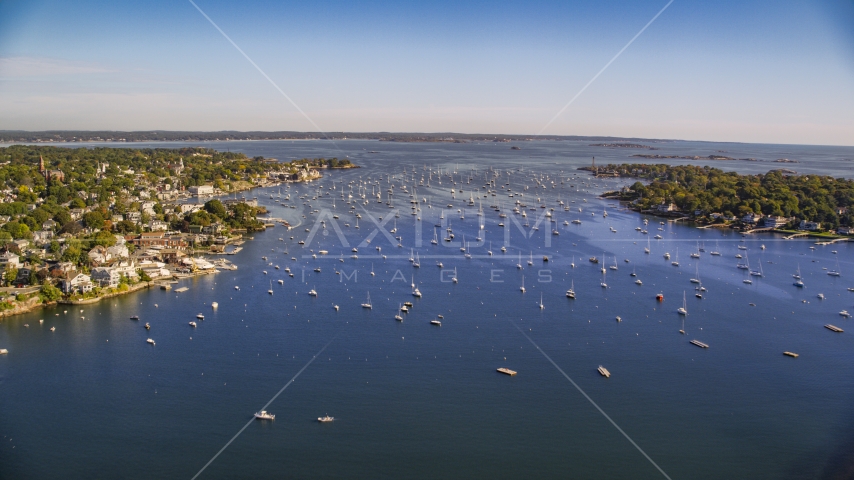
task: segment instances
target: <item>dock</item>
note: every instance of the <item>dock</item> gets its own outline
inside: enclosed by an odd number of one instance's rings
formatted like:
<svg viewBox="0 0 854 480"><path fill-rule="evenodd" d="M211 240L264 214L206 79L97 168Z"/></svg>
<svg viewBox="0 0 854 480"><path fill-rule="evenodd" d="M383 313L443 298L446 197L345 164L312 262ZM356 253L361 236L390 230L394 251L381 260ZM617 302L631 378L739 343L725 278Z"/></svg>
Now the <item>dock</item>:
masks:
<svg viewBox="0 0 854 480"><path fill-rule="evenodd" d="M799 354L792 352L788 351L784 351L783 354L791 357L796 358L800 355Z"/></svg>
<svg viewBox="0 0 854 480"><path fill-rule="evenodd" d="M511 370L507 368L502 367L497 369L498 372L508 375L513 376L517 374L517 372L513 370Z"/></svg>
<svg viewBox="0 0 854 480"><path fill-rule="evenodd" d="M606 368L600 365L597 370L603 376L607 378L609 378L611 374L610 373Z"/></svg>
<svg viewBox="0 0 854 480"><path fill-rule="evenodd" d="M824 327L834 332L841 333L844 331L844 330L831 324L828 324Z"/></svg>
<svg viewBox="0 0 854 480"><path fill-rule="evenodd" d="M710 347L706 344L697 340L691 340L690 343L702 348L708 348Z"/></svg>

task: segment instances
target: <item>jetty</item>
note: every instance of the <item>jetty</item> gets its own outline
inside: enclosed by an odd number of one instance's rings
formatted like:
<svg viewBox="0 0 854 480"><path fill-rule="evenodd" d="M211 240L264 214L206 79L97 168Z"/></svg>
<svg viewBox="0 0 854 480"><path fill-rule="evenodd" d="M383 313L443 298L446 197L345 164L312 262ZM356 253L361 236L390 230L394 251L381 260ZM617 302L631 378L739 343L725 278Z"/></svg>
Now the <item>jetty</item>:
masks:
<svg viewBox="0 0 854 480"><path fill-rule="evenodd" d="M710 347L706 344L697 340L691 340L690 343L697 346L701 348L708 348Z"/></svg>
<svg viewBox="0 0 854 480"><path fill-rule="evenodd" d="M796 358L800 355L799 354L792 352L788 351L784 351L783 354L791 357Z"/></svg>
<svg viewBox="0 0 854 480"><path fill-rule="evenodd" d="M841 333L845 331L844 330L831 324L828 324L824 327L832 331L837 333Z"/></svg>
<svg viewBox="0 0 854 480"><path fill-rule="evenodd" d="M770 232L775 230L775 227L758 227L760 228L755 228L743 231L742 233L744 234L748 234L766 232Z"/></svg>
<svg viewBox="0 0 854 480"><path fill-rule="evenodd" d="M497 369L498 372L508 375L513 376L517 374L517 372L513 370L506 368L502 367Z"/></svg>

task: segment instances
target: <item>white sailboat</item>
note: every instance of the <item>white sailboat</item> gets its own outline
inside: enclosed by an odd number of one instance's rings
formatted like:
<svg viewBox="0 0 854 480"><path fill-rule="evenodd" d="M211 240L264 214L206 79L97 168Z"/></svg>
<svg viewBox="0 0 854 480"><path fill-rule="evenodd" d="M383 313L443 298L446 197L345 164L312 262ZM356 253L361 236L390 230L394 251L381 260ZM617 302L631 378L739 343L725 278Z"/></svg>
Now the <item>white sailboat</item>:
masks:
<svg viewBox="0 0 854 480"><path fill-rule="evenodd" d="M678 246L676 249L676 253L675 258L673 262L671 262L671 265L677 267L679 266L678 255Z"/></svg>
<svg viewBox="0 0 854 480"><path fill-rule="evenodd" d="M370 298L369 292L368 291L366 302L360 305L364 308L371 309L372 309L372 304Z"/></svg>
<svg viewBox="0 0 854 480"><path fill-rule="evenodd" d="M687 309L686 296L684 290L683 293L683 306L676 310L681 315L686 315L688 314Z"/></svg>
<svg viewBox="0 0 854 480"><path fill-rule="evenodd" d="M541 294L541 298L539 304L538 304L540 309L543 310L544 308L542 292Z"/></svg>
<svg viewBox="0 0 854 480"><path fill-rule="evenodd" d="M521 292L523 293L527 292L526 291L524 284L524 274L522 277L522 283L520 289Z"/></svg>
<svg viewBox="0 0 854 480"><path fill-rule="evenodd" d="M690 282L693 283L697 284L701 283L698 268L699 270L699 264L697 264L695 270L695 277L690 279Z"/></svg>

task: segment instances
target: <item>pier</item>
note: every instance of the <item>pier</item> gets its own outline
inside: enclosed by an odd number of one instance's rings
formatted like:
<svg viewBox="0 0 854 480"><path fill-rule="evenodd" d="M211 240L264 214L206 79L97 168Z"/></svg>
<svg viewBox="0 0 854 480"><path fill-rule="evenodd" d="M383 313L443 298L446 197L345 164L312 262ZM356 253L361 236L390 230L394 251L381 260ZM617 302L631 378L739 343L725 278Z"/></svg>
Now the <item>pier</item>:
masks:
<svg viewBox="0 0 854 480"><path fill-rule="evenodd" d="M697 340L691 340L690 343L697 346L701 348L708 348L710 347L706 344Z"/></svg>

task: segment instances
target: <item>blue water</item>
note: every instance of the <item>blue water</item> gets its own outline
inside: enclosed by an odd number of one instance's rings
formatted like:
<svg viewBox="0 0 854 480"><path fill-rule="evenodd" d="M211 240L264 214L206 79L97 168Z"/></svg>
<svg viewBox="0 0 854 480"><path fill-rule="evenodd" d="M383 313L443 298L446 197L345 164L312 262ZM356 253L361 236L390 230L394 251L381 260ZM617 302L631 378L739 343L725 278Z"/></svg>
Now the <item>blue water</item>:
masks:
<svg viewBox="0 0 854 480"><path fill-rule="evenodd" d="M0 478L191 478L285 386L289 385L266 409L277 415L274 422L251 422L199 478L483 477L664 478L661 474L544 355L543 351L671 478L829 478L849 470L854 439L854 354L850 324L836 312L854 309L854 252L848 243L814 247L811 241L741 235L649 219L647 236L635 230L645 218L594 196L628 181L595 179L575 170L596 155L597 163L630 161L627 151L590 147L581 142L523 142L515 152L506 144L406 144L359 141L207 143L210 147L280 158L348 156L364 168L330 172L316 183L276 188L254 190L250 195L297 227L257 233L232 260L240 269L183 281L188 292L149 290L82 307L60 306L0 321L0 347L11 351L0 360ZM651 153L707 155L723 149L732 157L795 158L802 163L718 162L713 165L746 173L776 168L851 177L852 148L675 142ZM378 233L368 215L386 220L396 211L370 197L358 207L360 229L339 194L352 181L380 179L384 201L388 174L393 174L401 249ZM448 176L416 188L418 199L425 198L419 221L408 213L409 196L400 192L402 175L429 176L422 165L455 173L456 200ZM515 224L526 221L509 211L517 198L531 207L554 207L558 237L546 221L528 239ZM479 234L477 207L456 213L482 185L490 167L499 171L496 197L483 198L485 227ZM443 241L444 223L436 246L429 243L443 205L457 241L469 240L473 259ZM744 285L745 272L735 267L739 244L747 246L751 267L762 265L764 276ZM703 300L693 297L697 271L708 290ZM402 323L393 318L401 302L415 303ZM508 215L503 228L490 205L500 201ZM797 290L791 277L799 266L807 288ZM508 181L514 193L529 185L523 196L510 198L500 186ZM686 335L678 313L687 292ZM699 241L706 247L699 260L688 257ZM501 365L520 372L513 378L494 372ZM526 210L532 227L545 209ZM415 300L409 287L413 277L424 297ZM599 268L616 263L619 270L607 270L605 290ZM206 316L195 330L186 324L201 312ZM420 269L409 263L410 249L420 255ZM838 335L822 327L829 322L847 330ZM321 425L315 419L328 413L337 420ZM689 345L691 338L710 344L709 350ZM288 193L296 210L278 205ZM842 277L825 275L839 261ZM613 374L606 380L596 372L601 364ZM572 282L578 299L564 297ZM374 308L360 308L369 292ZM801 354L796 360L782 355L784 349ZM535 190L534 175L549 187ZM446 281L454 268L460 283ZM443 314L441 328L428 323ZM499 252L510 229L506 253ZM326 230L314 220L325 215ZM573 209L565 213L557 197ZM670 266L678 251L680 267ZM578 217L583 224L562 225Z"/></svg>

